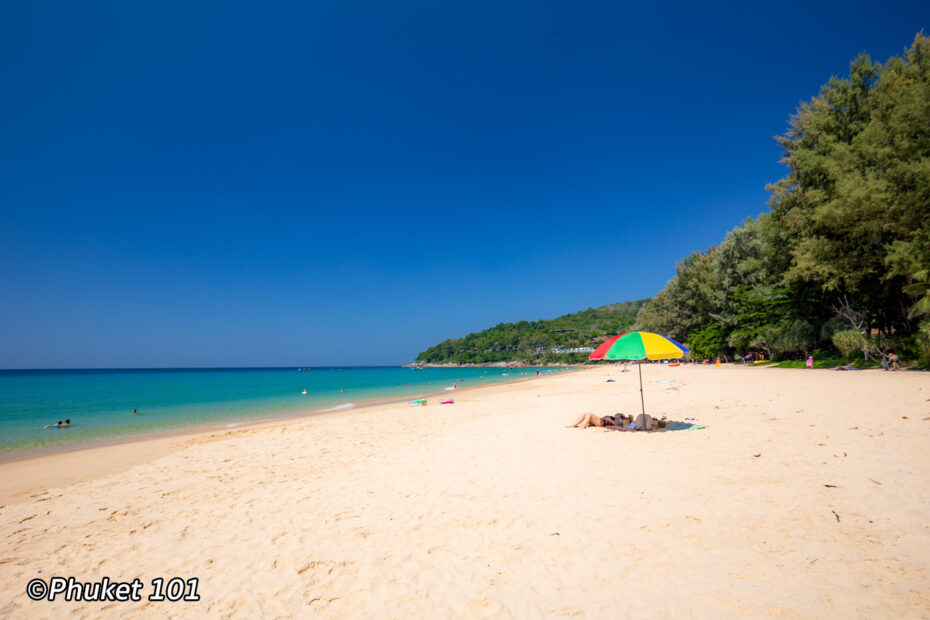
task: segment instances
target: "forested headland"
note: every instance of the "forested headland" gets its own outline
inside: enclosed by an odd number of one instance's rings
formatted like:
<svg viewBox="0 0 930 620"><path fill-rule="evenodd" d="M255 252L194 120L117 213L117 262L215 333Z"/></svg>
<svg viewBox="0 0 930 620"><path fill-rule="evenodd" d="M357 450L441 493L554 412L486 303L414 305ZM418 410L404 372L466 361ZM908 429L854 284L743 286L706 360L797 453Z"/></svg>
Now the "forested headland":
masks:
<svg viewBox="0 0 930 620"><path fill-rule="evenodd" d="M632 328L638 313L647 300L640 300L597 307L549 320L527 321L504 323L478 333L473 333L463 338L447 340L426 350L417 356L417 364L486 364L508 362L531 364L547 364L580 363L587 360L588 352L572 350L595 347L609 337Z"/></svg>
<svg viewBox="0 0 930 620"><path fill-rule="evenodd" d="M432 347L418 356L418 362L488 363L497 361L562 362L584 360L586 354L552 354L552 347L595 346L606 337L633 327L661 333L687 344L697 358L762 354L768 359L793 359L809 355L869 359L891 351L926 366L930 361L930 38L920 33L904 54L881 64L862 54L851 63L848 77L830 79L813 99L800 105L779 140L788 174L767 187L771 195L767 211L734 227L717 246L692 253L677 264L675 277L651 300L598 308L553 320L507 324ZM619 312L614 323L598 318L582 328L583 321L611 307L630 311L640 303L635 319ZM562 331L570 316L577 332Z"/></svg>

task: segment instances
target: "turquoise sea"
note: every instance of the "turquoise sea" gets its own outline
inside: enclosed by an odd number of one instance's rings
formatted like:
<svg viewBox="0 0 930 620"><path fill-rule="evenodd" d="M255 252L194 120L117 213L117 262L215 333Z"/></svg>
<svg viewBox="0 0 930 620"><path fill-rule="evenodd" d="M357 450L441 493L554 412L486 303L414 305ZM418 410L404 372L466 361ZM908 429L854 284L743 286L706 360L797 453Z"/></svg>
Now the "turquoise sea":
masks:
<svg viewBox="0 0 930 620"><path fill-rule="evenodd" d="M537 368L425 368L421 370L398 367L326 367L300 371L294 368L62 370L0 370L0 461L109 443L193 427L232 426L252 421L307 414L317 411L347 409L382 400L401 400L431 397L431 403L455 395L451 388L456 382L459 388L536 376ZM72 421L68 428L42 428L67 418ZM563 371L558 368L539 368L541 375Z"/></svg>

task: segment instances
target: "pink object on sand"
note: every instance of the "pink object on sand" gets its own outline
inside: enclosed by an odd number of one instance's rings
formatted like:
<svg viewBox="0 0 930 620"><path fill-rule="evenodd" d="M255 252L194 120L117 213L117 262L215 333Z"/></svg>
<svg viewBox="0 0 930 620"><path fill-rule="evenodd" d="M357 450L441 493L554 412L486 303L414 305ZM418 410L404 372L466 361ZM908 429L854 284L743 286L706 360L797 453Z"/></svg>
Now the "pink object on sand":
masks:
<svg viewBox="0 0 930 620"><path fill-rule="evenodd" d="M448 399L450 400L441 401L440 404L454 404L454 400L452 399Z"/></svg>

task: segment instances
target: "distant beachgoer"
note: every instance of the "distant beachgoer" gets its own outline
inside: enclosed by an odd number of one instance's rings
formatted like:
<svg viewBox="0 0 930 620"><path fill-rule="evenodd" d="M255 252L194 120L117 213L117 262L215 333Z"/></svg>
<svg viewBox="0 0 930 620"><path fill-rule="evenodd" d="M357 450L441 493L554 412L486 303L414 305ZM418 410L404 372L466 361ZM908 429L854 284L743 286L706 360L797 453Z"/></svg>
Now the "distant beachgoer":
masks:
<svg viewBox="0 0 930 620"><path fill-rule="evenodd" d="M882 367L884 371L889 371L889 367L890 368L887 354L882 354L881 363L881 367Z"/></svg>
<svg viewBox="0 0 930 620"><path fill-rule="evenodd" d="M807 359L805 364L807 368L812 369L813 367L813 357L810 355Z"/></svg>
<svg viewBox="0 0 930 620"><path fill-rule="evenodd" d="M716 357L715 365L716 367L720 367L721 365L721 361L719 357L717 359Z"/></svg>
<svg viewBox="0 0 930 620"><path fill-rule="evenodd" d="M70 419L66 419L65 421L61 421L59 420L56 424L52 425L45 425L45 429L52 428L61 428L66 427L70 425Z"/></svg>
<svg viewBox="0 0 930 620"><path fill-rule="evenodd" d="M895 371L900 370L899 365L899 357L894 353L890 351L889 356L891 362L892 370Z"/></svg>
<svg viewBox="0 0 930 620"><path fill-rule="evenodd" d="M138 415L138 413L136 409L133 409L132 411L132 415Z"/></svg>
<svg viewBox="0 0 930 620"><path fill-rule="evenodd" d="M345 388L341 388L341 392L345 392L346 391Z"/></svg>
<svg viewBox="0 0 930 620"><path fill-rule="evenodd" d="M537 368L536 373L537 378L540 374L539 370Z"/></svg>

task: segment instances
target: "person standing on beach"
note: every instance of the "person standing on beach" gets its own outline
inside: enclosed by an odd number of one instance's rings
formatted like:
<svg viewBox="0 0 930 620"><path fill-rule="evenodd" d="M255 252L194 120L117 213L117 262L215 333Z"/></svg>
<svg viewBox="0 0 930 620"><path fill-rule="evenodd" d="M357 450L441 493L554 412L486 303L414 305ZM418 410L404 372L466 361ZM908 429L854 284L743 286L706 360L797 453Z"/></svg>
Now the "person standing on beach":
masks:
<svg viewBox="0 0 930 620"><path fill-rule="evenodd" d="M809 356L805 364L808 369L812 369L813 367L813 357Z"/></svg>

